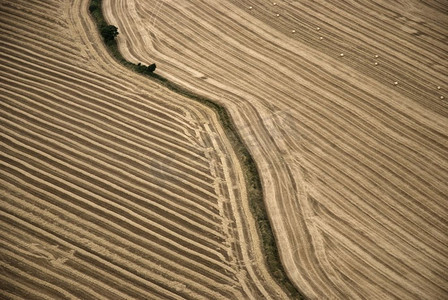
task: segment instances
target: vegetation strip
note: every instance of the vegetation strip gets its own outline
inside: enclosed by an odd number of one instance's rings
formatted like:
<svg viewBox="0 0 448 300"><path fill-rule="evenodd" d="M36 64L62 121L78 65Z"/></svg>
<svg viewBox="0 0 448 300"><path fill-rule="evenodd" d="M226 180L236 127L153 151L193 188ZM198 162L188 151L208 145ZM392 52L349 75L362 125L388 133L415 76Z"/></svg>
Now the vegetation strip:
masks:
<svg viewBox="0 0 448 300"><path fill-rule="evenodd" d="M153 73L154 67L131 63L125 59L119 51L117 41L113 38L107 38L102 34L106 45L113 57L126 67L136 72L143 74L172 91L199 102L213 109L218 115L221 123L242 165L247 186L248 197L251 211L255 218L258 230L260 234L267 265L270 273L281 286L287 291L289 296L295 299L306 299L304 295L296 289L287 276L281 263L274 237L267 214L264 203L261 182L255 162L250 153L245 146L226 108L206 98L196 94L172 82L160 75ZM100 33L104 33L106 28L111 29L111 25L107 24L104 18L101 7L101 0L92 0L89 6L89 10L95 22Z"/></svg>

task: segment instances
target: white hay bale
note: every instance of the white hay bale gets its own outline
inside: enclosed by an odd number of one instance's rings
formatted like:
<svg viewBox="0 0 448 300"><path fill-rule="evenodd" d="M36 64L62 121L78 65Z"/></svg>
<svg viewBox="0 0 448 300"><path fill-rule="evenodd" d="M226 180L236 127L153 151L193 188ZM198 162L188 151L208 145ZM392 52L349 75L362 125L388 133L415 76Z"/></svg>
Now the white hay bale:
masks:
<svg viewBox="0 0 448 300"><path fill-rule="evenodd" d="M444 96L440 96L440 99L443 100L444 98Z"/></svg>
<svg viewBox="0 0 448 300"><path fill-rule="evenodd" d="M319 31L320 29L320 27L317 27L316 30Z"/></svg>
<svg viewBox="0 0 448 300"><path fill-rule="evenodd" d="M392 84L394 85L398 85L398 82L396 81Z"/></svg>
<svg viewBox="0 0 448 300"><path fill-rule="evenodd" d="M321 36L320 35L319 40L323 40L323 37Z"/></svg>
<svg viewBox="0 0 448 300"><path fill-rule="evenodd" d="M377 62L374 63L375 67L376 66L380 64Z"/></svg>
<svg viewBox="0 0 448 300"><path fill-rule="evenodd" d="M379 58L379 55L375 55L375 58Z"/></svg>
<svg viewBox="0 0 448 300"><path fill-rule="evenodd" d="M276 14L276 17L279 17L280 15L281 14Z"/></svg>
<svg viewBox="0 0 448 300"><path fill-rule="evenodd" d="M249 10L252 10L254 8L251 6L249 6Z"/></svg>
<svg viewBox="0 0 448 300"><path fill-rule="evenodd" d="M297 30L292 30L292 33L295 33L296 31Z"/></svg>
<svg viewBox="0 0 448 300"><path fill-rule="evenodd" d="M277 4L278 3L274 2L273 5L276 6Z"/></svg>
<svg viewBox="0 0 448 300"><path fill-rule="evenodd" d="M341 52L340 57L343 57L345 55L342 53Z"/></svg>
<svg viewBox="0 0 448 300"><path fill-rule="evenodd" d="M437 90L440 90L442 88L439 86L437 86Z"/></svg>

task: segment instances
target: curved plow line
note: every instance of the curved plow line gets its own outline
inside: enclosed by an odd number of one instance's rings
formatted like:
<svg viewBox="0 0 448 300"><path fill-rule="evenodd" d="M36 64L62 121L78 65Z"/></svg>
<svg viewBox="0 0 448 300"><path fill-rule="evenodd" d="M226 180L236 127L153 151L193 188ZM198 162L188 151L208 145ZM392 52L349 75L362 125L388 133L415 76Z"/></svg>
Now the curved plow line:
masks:
<svg viewBox="0 0 448 300"><path fill-rule="evenodd" d="M150 32L154 32L154 36L159 43L161 44L161 42L158 36L155 32L155 24L157 20L157 18L164 4L164 0L159 0L161 1L158 1L155 7L154 12L152 16L152 20L153 19L151 23Z"/></svg>

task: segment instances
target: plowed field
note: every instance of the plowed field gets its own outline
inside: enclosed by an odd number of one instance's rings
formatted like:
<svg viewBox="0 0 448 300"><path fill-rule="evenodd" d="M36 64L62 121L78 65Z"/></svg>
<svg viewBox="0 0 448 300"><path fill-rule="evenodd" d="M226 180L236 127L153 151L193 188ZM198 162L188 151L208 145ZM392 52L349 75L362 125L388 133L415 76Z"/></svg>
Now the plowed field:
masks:
<svg viewBox="0 0 448 300"><path fill-rule="evenodd" d="M236 299L287 298L282 289L274 283L265 267L256 228L247 203L246 189L240 165L214 111L193 101L178 95L121 66L108 53L88 12L88 0L2 0L0 4L0 268L0 299Z"/></svg>
<svg viewBox="0 0 448 300"><path fill-rule="evenodd" d="M104 0L104 11L108 22L117 26L120 32L118 39L121 51L130 62L156 63L160 74L227 107L257 163L261 175L266 204L284 265L293 283L312 299L446 299L448 295L448 200L448 50L447 1L305 1L205 0L178 1L166 0Z"/></svg>

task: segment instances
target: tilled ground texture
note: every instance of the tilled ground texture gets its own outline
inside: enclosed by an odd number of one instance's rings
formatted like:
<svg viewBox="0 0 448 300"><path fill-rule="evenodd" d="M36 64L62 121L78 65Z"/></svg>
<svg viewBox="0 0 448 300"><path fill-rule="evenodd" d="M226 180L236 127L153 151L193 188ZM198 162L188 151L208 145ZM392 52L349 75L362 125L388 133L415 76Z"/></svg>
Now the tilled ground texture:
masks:
<svg viewBox="0 0 448 300"><path fill-rule="evenodd" d="M6 0L0 2L0 221L0 299L236 299L287 298L286 294L272 279L265 267L256 228L247 203L244 179L240 165L214 111L193 101L178 95L123 67L110 57L89 14L87 0Z"/></svg>
<svg viewBox="0 0 448 300"><path fill-rule="evenodd" d="M109 23L118 26L120 33L118 39L121 51L130 62L157 63L158 73L227 107L258 166L263 184L265 200L284 266L294 284L312 299L445 299L448 295L447 269L448 261L448 200L448 104L447 100L448 64L448 22L446 1L308 1L202 0L180 1L158 0L104 0L104 12Z"/></svg>

